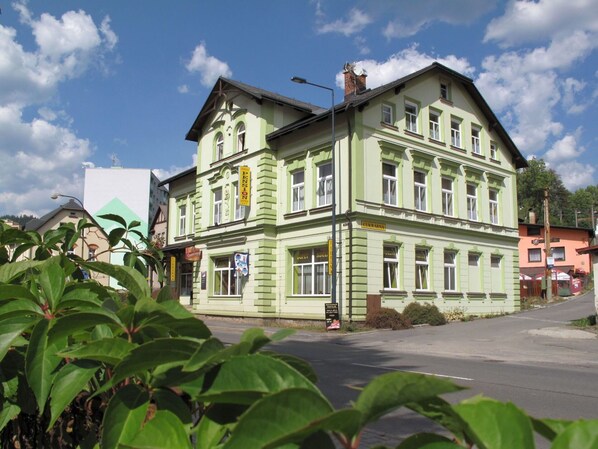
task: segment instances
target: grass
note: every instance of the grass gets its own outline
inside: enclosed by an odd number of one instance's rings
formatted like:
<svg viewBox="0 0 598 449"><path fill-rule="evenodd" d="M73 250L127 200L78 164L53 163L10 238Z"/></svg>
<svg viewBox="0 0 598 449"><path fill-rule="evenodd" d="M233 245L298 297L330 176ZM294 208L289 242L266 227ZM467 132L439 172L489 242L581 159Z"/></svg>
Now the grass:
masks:
<svg viewBox="0 0 598 449"><path fill-rule="evenodd" d="M580 329L593 332L598 334L597 319L597 315L593 314L595 315L590 315L586 317L571 321L571 325Z"/></svg>

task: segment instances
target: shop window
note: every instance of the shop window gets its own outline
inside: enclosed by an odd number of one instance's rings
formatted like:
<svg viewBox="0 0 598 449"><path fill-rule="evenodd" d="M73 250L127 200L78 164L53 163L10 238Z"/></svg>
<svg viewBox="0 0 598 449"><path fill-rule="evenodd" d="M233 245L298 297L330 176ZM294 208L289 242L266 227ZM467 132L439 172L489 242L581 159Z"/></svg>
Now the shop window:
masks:
<svg viewBox="0 0 598 449"><path fill-rule="evenodd" d="M396 246L384 246L383 248L384 255L383 256L383 270L384 268L383 277L384 275L383 285L384 289L400 289L399 276L399 248Z"/></svg>
<svg viewBox="0 0 598 449"><path fill-rule="evenodd" d="M293 287L293 295L307 295L311 296L318 295L329 295L331 286L331 278L328 272L328 251L327 247L316 247L318 248L296 250L292 253Z"/></svg>
<svg viewBox="0 0 598 449"><path fill-rule="evenodd" d="M232 296L239 295L241 290L240 288L241 278L240 276L236 276L236 271L234 267L234 262L232 257L222 257L214 259L214 296Z"/></svg>

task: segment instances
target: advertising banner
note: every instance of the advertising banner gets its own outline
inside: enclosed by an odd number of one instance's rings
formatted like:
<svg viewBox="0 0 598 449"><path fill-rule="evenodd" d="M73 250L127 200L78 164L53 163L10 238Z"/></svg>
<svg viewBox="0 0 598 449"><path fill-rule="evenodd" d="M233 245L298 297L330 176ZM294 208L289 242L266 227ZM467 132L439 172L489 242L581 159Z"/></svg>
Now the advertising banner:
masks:
<svg viewBox="0 0 598 449"><path fill-rule="evenodd" d="M241 166L239 169L239 206L250 206L250 181L251 177L250 168L246 166Z"/></svg>

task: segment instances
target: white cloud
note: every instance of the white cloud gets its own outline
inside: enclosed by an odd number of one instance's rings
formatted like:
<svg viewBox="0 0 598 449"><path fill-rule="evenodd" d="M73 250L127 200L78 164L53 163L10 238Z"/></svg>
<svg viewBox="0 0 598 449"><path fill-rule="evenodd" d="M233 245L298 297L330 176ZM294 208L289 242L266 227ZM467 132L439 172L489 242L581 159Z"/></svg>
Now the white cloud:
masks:
<svg viewBox="0 0 598 449"><path fill-rule="evenodd" d="M189 92L189 88L188 85L185 84L183 85L178 86L177 91L182 94L188 93Z"/></svg>
<svg viewBox="0 0 598 449"><path fill-rule="evenodd" d="M537 1L517 0L510 0L504 15L491 21L487 28L484 42L497 41L501 46L506 47L528 43L540 42L554 39L556 35L566 36L582 30L592 33L598 33L598 0L541 0Z"/></svg>
<svg viewBox="0 0 598 449"><path fill-rule="evenodd" d="M566 78L562 84L564 93L563 98L563 105L568 114L580 114L591 105L591 101L581 101L577 100L577 96L582 93L587 85L587 83L573 78Z"/></svg>
<svg viewBox="0 0 598 449"><path fill-rule="evenodd" d="M577 142L581 134L581 129L579 129L573 134L568 134L554 143L551 149L546 152L544 159L551 164L561 163L564 161L570 161L578 157L585 151L585 147L579 147Z"/></svg>
<svg viewBox="0 0 598 449"><path fill-rule="evenodd" d="M171 166L166 169L153 169L152 171L157 178L161 181L163 181L182 172L191 168L192 167L196 166L197 162L197 152L192 155L192 163L188 165L183 167Z"/></svg>
<svg viewBox="0 0 598 449"><path fill-rule="evenodd" d="M386 61L380 62L373 60L363 60L355 62L357 70L361 69L365 69L367 73L367 88L374 88L392 81L412 73L429 65L436 61L459 72L470 76L474 73L474 69L466 59L450 55L446 57L436 57L424 54L417 51L417 46L414 45L389 57ZM336 74L336 85L342 88L344 87L344 76L342 72Z"/></svg>
<svg viewBox="0 0 598 449"><path fill-rule="evenodd" d="M346 20L341 19L328 23L320 23L316 30L318 34L335 33L341 34L347 37L360 32L371 23L373 20L368 14L357 8L353 8L349 12ZM322 17L320 9L319 17Z"/></svg>
<svg viewBox="0 0 598 449"><path fill-rule="evenodd" d="M573 191L594 184L594 179L595 167L573 160L568 162L560 163L554 166L554 170L559 174L563 183L568 190Z"/></svg>
<svg viewBox="0 0 598 449"><path fill-rule="evenodd" d="M189 72L196 72L200 74L201 78L201 84L206 87L211 87L215 83L219 76L228 77L232 77L232 72L227 63L220 60L212 56L208 55L205 44L202 41L194 50L191 58L186 67Z"/></svg>

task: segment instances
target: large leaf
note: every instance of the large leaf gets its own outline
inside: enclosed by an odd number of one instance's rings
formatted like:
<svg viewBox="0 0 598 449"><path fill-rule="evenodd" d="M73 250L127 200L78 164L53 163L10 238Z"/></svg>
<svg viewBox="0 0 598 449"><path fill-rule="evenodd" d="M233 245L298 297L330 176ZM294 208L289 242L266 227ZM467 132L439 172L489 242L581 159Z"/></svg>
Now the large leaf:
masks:
<svg viewBox="0 0 598 449"><path fill-rule="evenodd" d="M127 231L125 230L127 229L120 228L116 228L111 230L108 236L108 240L111 247L113 247L117 246ZM129 254L131 253L126 253Z"/></svg>
<svg viewBox="0 0 598 449"><path fill-rule="evenodd" d="M418 402L442 394L459 391L463 389L449 381L430 376L413 373L401 372L394 372L379 376L366 386L359 396L354 407L363 412L365 420L364 424L375 420L388 412L412 402Z"/></svg>
<svg viewBox="0 0 598 449"><path fill-rule="evenodd" d="M467 423L455 412L450 403L439 397L433 397L416 403L412 403L406 404L406 407L435 422L450 431L458 441L462 442L471 443L467 438L469 430Z"/></svg>
<svg viewBox="0 0 598 449"><path fill-rule="evenodd" d="M34 302L36 301L36 297L25 287L20 285L5 284L0 286L0 301L8 300L21 299L25 299Z"/></svg>
<svg viewBox="0 0 598 449"><path fill-rule="evenodd" d="M186 428L176 415L168 411L158 410L152 419L145 424L142 429L131 441L121 443L118 447L124 449L191 449L192 447Z"/></svg>
<svg viewBox="0 0 598 449"><path fill-rule="evenodd" d="M262 449L279 447L281 443L288 443L287 438L294 433L300 442L299 435L304 436L301 431L314 422L330 414L333 410L329 402L319 394L313 391L300 388L291 388L262 398L258 401L243 414L234 429L231 436L224 445L222 449Z"/></svg>
<svg viewBox="0 0 598 449"><path fill-rule="evenodd" d="M124 218L119 215L115 214L111 214L109 213L107 214L103 214L98 216L99 218L115 222L119 224L124 228L126 228L127 224Z"/></svg>
<svg viewBox="0 0 598 449"><path fill-rule="evenodd" d="M83 360L79 360L67 364L62 367L56 376L51 392L50 399L50 406L51 418L47 428L50 429L56 420L64 410L80 392L84 390L90 380L99 368L99 364L91 361Z"/></svg>
<svg viewBox="0 0 598 449"><path fill-rule="evenodd" d="M109 296L105 288L94 281L92 282L78 282L67 285L62 297L60 306L63 308L68 307L68 303L75 302L78 304L87 303L91 306L97 305L101 305L103 300Z"/></svg>
<svg viewBox="0 0 598 449"><path fill-rule="evenodd" d="M24 260L2 265L0 267L0 283L8 283L10 282L22 274L33 268L37 268L44 264L46 261L28 260Z"/></svg>
<svg viewBox="0 0 598 449"><path fill-rule="evenodd" d="M26 375L28 383L35 396L40 411L43 411L49 393L56 373L56 369L62 360L56 353L63 343L61 340L57 340L53 343L49 345L48 338L48 330L50 326L50 320L41 319L35 326L32 332L26 354L25 367Z"/></svg>
<svg viewBox="0 0 598 449"><path fill-rule="evenodd" d="M49 334L50 342L68 336L85 329L92 328L100 324L111 324L119 327L123 327L123 325L115 314L100 308L96 309L73 313L64 316L57 319Z"/></svg>
<svg viewBox="0 0 598 449"><path fill-rule="evenodd" d="M111 399L104 415L102 426L102 449L114 449L118 448L120 444L130 443L135 436L140 430L145 419L149 404L149 394L139 386L131 384L120 389Z"/></svg>
<svg viewBox="0 0 598 449"><path fill-rule="evenodd" d="M202 441L202 449L215 449L229 430L229 425L219 423L210 418L208 414L204 414L200 420L195 433L197 441Z"/></svg>
<svg viewBox="0 0 598 449"><path fill-rule="evenodd" d="M27 315L36 314L43 318L44 313L40 307L34 302L28 299L16 299L12 300L3 302L0 308L0 321L10 317Z"/></svg>
<svg viewBox="0 0 598 449"><path fill-rule="evenodd" d="M551 449L594 449L598 448L598 420L582 420L571 423L562 433L557 435L552 444Z"/></svg>
<svg viewBox="0 0 598 449"><path fill-rule="evenodd" d="M476 396L453 406L455 410L468 425L472 432L471 437L478 447L489 449L501 449L505 448L516 449L528 449L535 448L532 423L529 417L512 403L504 403L480 396Z"/></svg>
<svg viewBox="0 0 598 449"><path fill-rule="evenodd" d="M136 346L136 345L122 338L106 338L97 340L64 350L57 353L59 356L77 359L82 359L93 360L113 365L120 363Z"/></svg>
<svg viewBox="0 0 598 449"><path fill-rule="evenodd" d="M229 359L234 356L239 355L244 355L248 352L250 345L246 343L242 344L232 345L225 349L224 344L216 338L211 337L204 341L194 354L190 358L183 367L183 371L195 371L206 367L210 367L213 365Z"/></svg>
<svg viewBox="0 0 598 449"><path fill-rule="evenodd" d="M206 379L209 387L200 394L198 400L209 402L229 402L239 404L250 404L263 395L272 393L291 388L299 388L309 390L322 397L321 392L306 378L296 370L282 361L258 354L233 357L209 373Z"/></svg>
<svg viewBox="0 0 598 449"><path fill-rule="evenodd" d="M245 330L240 338L240 342L247 342L251 344L250 352L252 353L256 352L263 347L268 344L272 342L281 340L287 336L293 334L295 330L289 329L283 329L277 332L270 337L266 336L264 330L260 328L251 328L246 330Z"/></svg>
<svg viewBox="0 0 598 449"><path fill-rule="evenodd" d="M4 319L0 321L0 361L4 358L8 350L13 344L14 341L20 337L22 333L34 325L39 319L39 317L22 315L24 316L21 316Z"/></svg>
<svg viewBox="0 0 598 449"><path fill-rule="evenodd" d="M133 268L120 265L113 265L108 263L96 261L97 262L82 262L81 265L88 269L109 275L118 281L122 287L128 290L131 295L138 299L151 296L151 292L147 281L145 277Z"/></svg>
<svg viewBox="0 0 598 449"><path fill-rule="evenodd" d="M396 449L458 449L463 447L440 435L425 433L419 433L408 438L401 443Z"/></svg>
<svg viewBox="0 0 598 449"><path fill-rule="evenodd" d="M157 389L152 394L152 398L155 402L159 410L168 410L177 416L182 423L187 424L191 424L193 420L189 407L181 397L181 396L168 389Z"/></svg>
<svg viewBox="0 0 598 449"><path fill-rule="evenodd" d="M20 413L21 409L17 404L8 401L4 401L0 410L0 431L2 431L7 424Z"/></svg>
<svg viewBox="0 0 598 449"><path fill-rule="evenodd" d="M533 427L536 432L541 435L549 441L553 441L557 434L561 433L573 422L568 420L542 419L531 418Z"/></svg>
<svg viewBox="0 0 598 449"><path fill-rule="evenodd" d="M317 374L311 365L306 361L298 357L292 355L286 354L281 354L269 351L260 351L260 353L280 360L288 364L294 368L315 384L318 380Z"/></svg>
<svg viewBox="0 0 598 449"><path fill-rule="evenodd" d="M45 297L50 307L50 311L55 311L57 305L63 294L65 286L65 273L56 259L46 265L39 276L39 282Z"/></svg>

